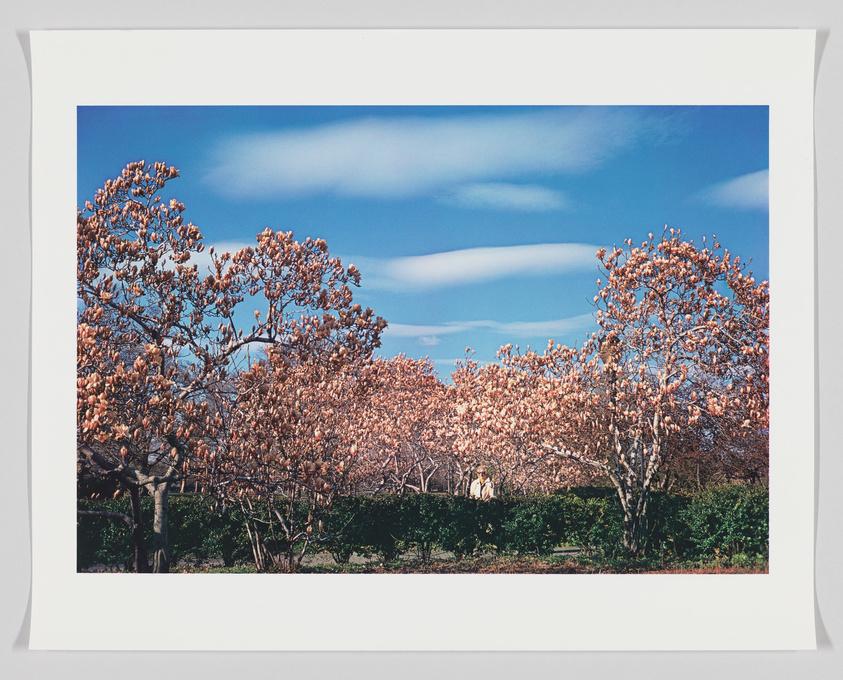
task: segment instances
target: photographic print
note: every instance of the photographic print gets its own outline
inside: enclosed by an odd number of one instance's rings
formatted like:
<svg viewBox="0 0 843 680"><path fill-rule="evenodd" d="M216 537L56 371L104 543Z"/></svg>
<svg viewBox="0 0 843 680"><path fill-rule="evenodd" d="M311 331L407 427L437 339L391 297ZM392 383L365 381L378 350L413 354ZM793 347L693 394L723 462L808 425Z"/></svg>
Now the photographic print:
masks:
<svg viewBox="0 0 843 680"><path fill-rule="evenodd" d="M767 572L769 345L768 107L557 107L243 107L78 107L78 557L80 570L425 573L753 573Z"/></svg>
<svg viewBox="0 0 843 680"><path fill-rule="evenodd" d="M813 31L343 31L47 32L33 34L33 428L33 588L31 646L36 649L424 650L798 649L813 648L813 170L811 110ZM135 54L156 85L143 88L111 54ZM124 603L141 589L168 605L123 612Z"/></svg>

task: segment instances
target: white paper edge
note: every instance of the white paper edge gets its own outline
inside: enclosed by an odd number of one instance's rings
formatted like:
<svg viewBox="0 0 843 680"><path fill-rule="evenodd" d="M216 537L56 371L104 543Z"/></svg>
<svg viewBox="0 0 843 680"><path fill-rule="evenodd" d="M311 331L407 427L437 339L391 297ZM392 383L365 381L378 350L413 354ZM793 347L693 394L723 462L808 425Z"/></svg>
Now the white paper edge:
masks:
<svg viewBox="0 0 843 680"><path fill-rule="evenodd" d="M32 526L33 538L32 649L283 650L573 650L815 649L813 592L814 390L813 66L815 33L808 30L542 30L69 31L32 32L33 116ZM73 211L76 205L76 105L119 104L510 104L733 104L770 105L770 148L772 337L770 574L763 575L554 576L546 575L152 575L76 574L75 565L75 410ZM142 59L147 76L126 77L126 62Z"/></svg>

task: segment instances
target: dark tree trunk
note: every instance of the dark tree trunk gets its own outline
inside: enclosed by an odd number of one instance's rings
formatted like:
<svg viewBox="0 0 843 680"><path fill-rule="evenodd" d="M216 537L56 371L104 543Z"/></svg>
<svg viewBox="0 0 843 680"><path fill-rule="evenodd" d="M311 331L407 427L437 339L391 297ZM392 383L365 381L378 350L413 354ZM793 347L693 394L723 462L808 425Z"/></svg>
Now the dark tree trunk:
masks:
<svg viewBox="0 0 843 680"><path fill-rule="evenodd" d="M168 509L169 481L155 483L150 485L152 491L154 502L153 539L153 573L168 573L170 569L170 557L168 543Z"/></svg>
<svg viewBox="0 0 843 680"><path fill-rule="evenodd" d="M141 510L140 491L138 487L134 486L130 486L128 490L130 495L133 521L132 532L134 555L134 564L136 573L149 573L151 570L148 560L144 537L144 524Z"/></svg>

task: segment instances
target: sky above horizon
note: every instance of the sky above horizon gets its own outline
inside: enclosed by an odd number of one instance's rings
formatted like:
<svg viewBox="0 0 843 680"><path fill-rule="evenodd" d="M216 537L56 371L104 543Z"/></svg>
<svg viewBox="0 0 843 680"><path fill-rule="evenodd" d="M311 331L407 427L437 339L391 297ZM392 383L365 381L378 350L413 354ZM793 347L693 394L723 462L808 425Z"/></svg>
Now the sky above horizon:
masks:
<svg viewBox="0 0 843 680"><path fill-rule="evenodd" d="M509 343L542 351L551 339L575 347L596 329L591 301L598 289L597 249L621 244L627 237L639 243L667 228L679 229L697 243L716 235L721 244L746 261L758 280L769 279L768 153L768 108L759 106L638 107L421 106L417 107L130 107L78 107L77 203L81 205L131 161L162 162L178 167L181 177L167 185L167 194L186 204L185 216L219 252L251 245L262 230L293 231L296 239L324 238L331 254L357 266L363 279L354 299L389 321L378 356L430 357L443 379L471 346L478 361L493 361L499 346Z"/></svg>

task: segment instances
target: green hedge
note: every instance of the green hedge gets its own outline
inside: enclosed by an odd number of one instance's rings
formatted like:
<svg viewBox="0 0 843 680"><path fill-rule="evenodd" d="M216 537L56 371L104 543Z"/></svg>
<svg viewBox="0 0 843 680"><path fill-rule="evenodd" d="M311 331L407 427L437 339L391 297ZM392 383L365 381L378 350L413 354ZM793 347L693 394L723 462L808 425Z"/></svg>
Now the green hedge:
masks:
<svg viewBox="0 0 843 680"><path fill-rule="evenodd" d="M222 558L226 566L250 560L252 554L244 528L242 513L235 507L225 508L212 498L194 494L174 494L170 496L168 532L171 564L181 561L199 561L212 558ZM131 567L133 560L133 548L128 525L123 521L99 517L82 516L77 518L77 569L86 569L96 564ZM130 499L124 496L115 500L78 500L77 509L115 512L131 515ZM152 543L153 498L141 497L141 509L144 522L146 547L150 555Z"/></svg>
<svg viewBox="0 0 843 680"><path fill-rule="evenodd" d="M503 500L481 501L463 496L432 494L418 494L407 496L352 496L335 500L325 522L326 543L337 562L347 561L351 554L378 555L388 561L403 551L414 551L425 561L434 549L452 552L458 559L479 550L491 550L501 553L547 555L560 545L576 546L586 551L610 554L618 551L622 531L621 512L617 497L602 491L595 493L568 493L516 497Z"/></svg>
<svg viewBox="0 0 843 680"><path fill-rule="evenodd" d="M379 554L385 559L392 559L400 553L401 518L401 501L403 497L390 495L378 497L360 495L336 499L330 510L323 513L323 544L338 562L343 563L347 562L353 553L368 555Z"/></svg>
<svg viewBox="0 0 843 680"><path fill-rule="evenodd" d="M133 550L130 531L127 524L123 521L99 517L77 517L77 570L86 569L95 564L116 565L124 565L128 568L133 562ZM77 505L79 510L115 512L131 516L130 498L123 497L119 499L104 501L78 500ZM147 544L151 546L151 537L147 531Z"/></svg>
<svg viewBox="0 0 843 680"><path fill-rule="evenodd" d="M695 496L691 502L680 515L680 521L688 528L684 546L684 554L691 557L703 557L717 554L731 557L739 554L768 557L769 551L769 520L768 493L765 487L745 485L724 485L707 489Z"/></svg>
<svg viewBox="0 0 843 680"><path fill-rule="evenodd" d="M443 494L428 494L338 497L329 509L321 509L316 518L322 521L322 531L317 537L316 548L330 552L338 563L347 562L353 553L390 560L407 551L415 552L422 560L429 560L434 549L452 552L458 559L479 550L523 554L546 555L559 545L577 546L584 551L612 556L620 551L622 512L614 489L598 488L485 501ZM767 557L768 551L768 496L766 487L734 484L711 488L693 496L655 491L651 495L644 532L644 543L647 554L688 559L739 555ZM170 498L170 544L172 561L222 558L227 567L253 558L239 507L225 509L209 497L174 494ZM117 520L85 517L78 519L78 565L81 570L97 563L131 565L132 549L128 527ZM109 501L79 501L79 508L130 513L128 498ZM147 546L151 546L152 499L141 499L147 533Z"/></svg>

